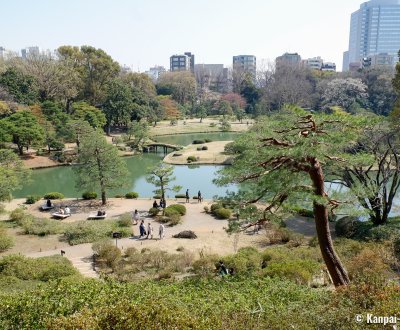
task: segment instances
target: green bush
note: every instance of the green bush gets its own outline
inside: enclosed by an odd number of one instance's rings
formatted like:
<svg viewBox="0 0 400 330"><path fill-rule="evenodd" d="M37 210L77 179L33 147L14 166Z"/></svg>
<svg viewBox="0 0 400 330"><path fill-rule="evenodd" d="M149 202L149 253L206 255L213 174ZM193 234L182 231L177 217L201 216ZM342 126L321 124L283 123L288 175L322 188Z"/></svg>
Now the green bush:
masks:
<svg viewBox="0 0 400 330"><path fill-rule="evenodd" d="M3 252L9 249L14 246L14 240L12 236L7 235L6 229L2 226L0 224L0 252Z"/></svg>
<svg viewBox="0 0 400 330"><path fill-rule="evenodd" d="M137 199L139 196L140 195L136 192L128 192L125 196L125 198L130 199Z"/></svg>
<svg viewBox="0 0 400 330"><path fill-rule="evenodd" d="M32 221L34 218L31 214L29 214L26 212L21 208L16 208L18 209L14 209L10 214L9 220L14 222L18 225L20 226L25 223L28 222Z"/></svg>
<svg viewBox="0 0 400 330"><path fill-rule="evenodd" d="M217 218L220 219L229 219L231 216L231 210L223 208L218 208L214 213Z"/></svg>
<svg viewBox="0 0 400 330"><path fill-rule="evenodd" d="M350 216L346 216L336 221L335 226L335 231L337 236L341 237L352 238L356 234L357 230L357 228L358 218Z"/></svg>
<svg viewBox="0 0 400 330"><path fill-rule="evenodd" d="M218 203L215 203L211 205L210 209L212 214L214 214L217 209L222 208L223 208L222 204Z"/></svg>
<svg viewBox="0 0 400 330"><path fill-rule="evenodd" d="M210 139L205 139L204 141L207 143L212 142L212 140Z"/></svg>
<svg viewBox="0 0 400 330"><path fill-rule="evenodd" d="M155 217L153 216L157 216L160 210L157 208L152 208L154 207L150 208L148 213L152 216Z"/></svg>
<svg viewBox="0 0 400 330"><path fill-rule="evenodd" d="M198 161L196 160L198 159L194 156L190 156L188 157L187 158L187 162L189 163Z"/></svg>
<svg viewBox="0 0 400 330"><path fill-rule="evenodd" d="M287 260L279 262L273 262L269 263L267 267L263 270L263 274L267 276L279 278L286 278L294 281L299 284L305 284L309 283L312 279L313 275L319 272L321 268L320 264L314 261L310 260L302 260L298 259L296 260Z"/></svg>
<svg viewBox="0 0 400 330"><path fill-rule="evenodd" d="M37 195L28 195L26 198L26 202L24 203L29 204L34 204L41 199L41 196Z"/></svg>
<svg viewBox="0 0 400 330"><path fill-rule="evenodd" d="M33 218L24 221L21 225L22 229L23 227L24 234L42 236L58 234L61 234L66 225L57 220L49 219L42 219Z"/></svg>
<svg viewBox="0 0 400 330"><path fill-rule="evenodd" d="M120 216L119 217L117 221L119 227L130 227L132 224L132 217L131 213L127 212L128 213L125 213Z"/></svg>
<svg viewBox="0 0 400 330"><path fill-rule="evenodd" d="M153 195L153 199L161 199L161 195L155 195L154 197Z"/></svg>
<svg viewBox="0 0 400 330"><path fill-rule="evenodd" d="M217 125L217 124L213 122L208 125L211 127L216 127Z"/></svg>
<svg viewBox="0 0 400 330"><path fill-rule="evenodd" d="M85 192L82 194L82 198L85 200L95 200L97 197L98 196L96 192Z"/></svg>
<svg viewBox="0 0 400 330"><path fill-rule="evenodd" d="M238 250L236 254L226 257L223 260L225 265L229 268L233 268L235 274L246 274L260 270L262 265L262 257L260 253L255 249L251 247L246 247Z"/></svg>
<svg viewBox="0 0 400 330"><path fill-rule="evenodd" d="M68 259L60 256L54 256L38 258L30 258L19 255L10 255L0 259L0 275L7 276L11 276L23 280L32 280L47 281L73 275L78 275L78 271L74 268Z"/></svg>
<svg viewBox="0 0 400 330"><path fill-rule="evenodd" d="M115 198L119 198L123 199L125 196L121 194L118 194L113 197Z"/></svg>
<svg viewBox="0 0 400 330"><path fill-rule="evenodd" d="M195 140L191 143L194 144L204 144L205 142L205 140Z"/></svg>
<svg viewBox="0 0 400 330"><path fill-rule="evenodd" d="M197 150L198 151L202 151L203 150L202 147L197 147L196 151Z"/></svg>
<svg viewBox="0 0 400 330"><path fill-rule="evenodd" d="M182 198L186 198L186 195L184 194L179 194L175 195L176 200L177 199Z"/></svg>
<svg viewBox="0 0 400 330"><path fill-rule="evenodd" d="M204 146L201 148L203 151L208 150L208 146Z"/></svg>
<svg viewBox="0 0 400 330"><path fill-rule="evenodd" d="M371 240L380 241L390 240L393 236L397 234L396 232L397 231L392 228L386 225L382 225L380 226L371 228L368 235Z"/></svg>
<svg viewBox="0 0 400 330"><path fill-rule="evenodd" d="M121 257L121 251L115 246L113 241L105 239L100 241L96 242L92 245L92 249L97 256L96 261L97 262L103 262L108 266L114 269L118 262Z"/></svg>
<svg viewBox="0 0 400 330"><path fill-rule="evenodd" d="M180 217L180 213L176 210L168 207L165 210L164 215L169 218L170 217L173 215L179 215Z"/></svg>
<svg viewBox="0 0 400 330"><path fill-rule="evenodd" d="M168 209L172 209L176 210L179 214L183 216L184 215L186 214L186 210L187 211L185 206L180 204L173 204L169 206L165 209L167 210Z"/></svg>
<svg viewBox="0 0 400 330"><path fill-rule="evenodd" d="M104 221L80 221L68 224L64 230L63 238L70 244L74 245L86 243L91 243L100 240L104 238L110 238L113 232L120 232L122 235L122 237L129 237L131 234L131 229L128 227L120 227L118 221L114 220L106 220Z"/></svg>
<svg viewBox="0 0 400 330"><path fill-rule="evenodd" d="M51 200L62 199L64 198L64 195L62 193L56 192L51 192L46 194L45 194L43 198L46 200L49 199Z"/></svg>
<svg viewBox="0 0 400 330"><path fill-rule="evenodd" d="M179 213L175 213L168 216L169 220L168 222L170 226L174 226L180 224L182 222L181 217Z"/></svg>

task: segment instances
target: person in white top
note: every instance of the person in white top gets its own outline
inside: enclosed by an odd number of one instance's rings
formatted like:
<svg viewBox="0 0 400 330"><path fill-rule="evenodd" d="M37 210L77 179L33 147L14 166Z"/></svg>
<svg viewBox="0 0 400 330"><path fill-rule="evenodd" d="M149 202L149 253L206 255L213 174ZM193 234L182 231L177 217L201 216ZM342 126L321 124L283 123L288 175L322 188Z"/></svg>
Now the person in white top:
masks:
<svg viewBox="0 0 400 330"><path fill-rule="evenodd" d="M147 240L149 237L149 235L152 240L153 238L153 228L150 222L148 224L147 236Z"/></svg>
<svg viewBox="0 0 400 330"><path fill-rule="evenodd" d="M67 205L64 210L65 214L69 214L67 215L71 214L71 211L69 207Z"/></svg>
<svg viewBox="0 0 400 330"><path fill-rule="evenodd" d="M159 236L160 240L164 238L164 232L165 228L163 224L160 224L159 229Z"/></svg>
<svg viewBox="0 0 400 330"><path fill-rule="evenodd" d="M140 220L140 214L139 214L137 209L136 208L132 215L133 224L136 225Z"/></svg>

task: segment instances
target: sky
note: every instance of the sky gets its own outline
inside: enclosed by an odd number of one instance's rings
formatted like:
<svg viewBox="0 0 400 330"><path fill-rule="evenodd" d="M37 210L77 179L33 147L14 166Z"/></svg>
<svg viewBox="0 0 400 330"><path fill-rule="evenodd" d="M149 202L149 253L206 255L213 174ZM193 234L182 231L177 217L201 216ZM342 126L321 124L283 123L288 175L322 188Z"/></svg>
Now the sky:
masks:
<svg viewBox="0 0 400 330"><path fill-rule="evenodd" d="M195 53L195 63L206 63L232 65L232 55L256 55L258 68L286 52L297 52L304 58L320 56L327 62L335 62L339 71L342 66L342 54L348 47L348 43L351 13L357 10L363 1L357 0L202 0L0 0L0 46L17 51L28 46L38 46L44 49L55 49L62 45L90 45L104 50L122 65L127 65L135 71L144 71L155 65L162 65L169 69L169 56L176 54L182 54L187 51Z"/></svg>

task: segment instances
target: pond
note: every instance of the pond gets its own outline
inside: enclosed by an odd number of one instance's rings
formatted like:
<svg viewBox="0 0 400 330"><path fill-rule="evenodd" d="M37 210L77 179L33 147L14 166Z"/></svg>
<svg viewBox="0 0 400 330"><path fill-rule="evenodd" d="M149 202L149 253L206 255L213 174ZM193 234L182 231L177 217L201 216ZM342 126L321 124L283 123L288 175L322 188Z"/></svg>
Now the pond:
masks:
<svg viewBox="0 0 400 330"><path fill-rule="evenodd" d="M80 197L82 193L75 188L75 174L71 165L53 168L33 170L31 182L23 186L22 189L14 192L15 198L22 198L32 194L43 195L49 192L55 191L63 193L67 197ZM232 191L236 191L236 187L233 185L226 187L218 187L212 182L216 175L216 171L223 166L202 165L202 166L190 165L192 166L174 166L174 172L176 179L173 184L182 186L181 193L184 193L188 188L191 195L195 195L199 189L204 198L211 198L216 195L224 196L227 190ZM135 191L139 193L140 197L153 197L154 186L146 182L146 172L148 168L154 166L163 159L163 155L154 153L124 158L127 163L130 174L126 188L116 190L108 192L108 196L113 196L119 194L124 194L129 191ZM189 144L196 139L203 139L208 138L214 141L221 140L232 140L239 134L226 132L216 133L187 134L157 137L158 141L172 144L185 145ZM171 198L175 193L169 192Z"/></svg>

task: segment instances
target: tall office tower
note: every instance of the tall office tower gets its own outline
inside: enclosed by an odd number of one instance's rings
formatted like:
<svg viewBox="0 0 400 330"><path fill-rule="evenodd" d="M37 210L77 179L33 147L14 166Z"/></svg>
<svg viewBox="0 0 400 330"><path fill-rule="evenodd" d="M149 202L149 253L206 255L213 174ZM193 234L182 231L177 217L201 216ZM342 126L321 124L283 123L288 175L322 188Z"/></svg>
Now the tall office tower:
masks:
<svg viewBox="0 0 400 330"><path fill-rule="evenodd" d="M170 71L189 71L194 72L194 55L189 52L185 52L184 55L174 55L170 57Z"/></svg>
<svg viewBox="0 0 400 330"><path fill-rule="evenodd" d="M256 75L256 56L252 55L239 55L237 56L233 56L233 69L236 70L242 70L245 72L250 72L254 78Z"/></svg>
<svg viewBox="0 0 400 330"><path fill-rule="evenodd" d="M347 71L353 67L361 67L363 58L380 54L396 55L400 49L400 0L371 0L360 5L360 9L353 13L351 17L349 43L349 47L348 51L344 52L343 59L343 71Z"/></svg>

